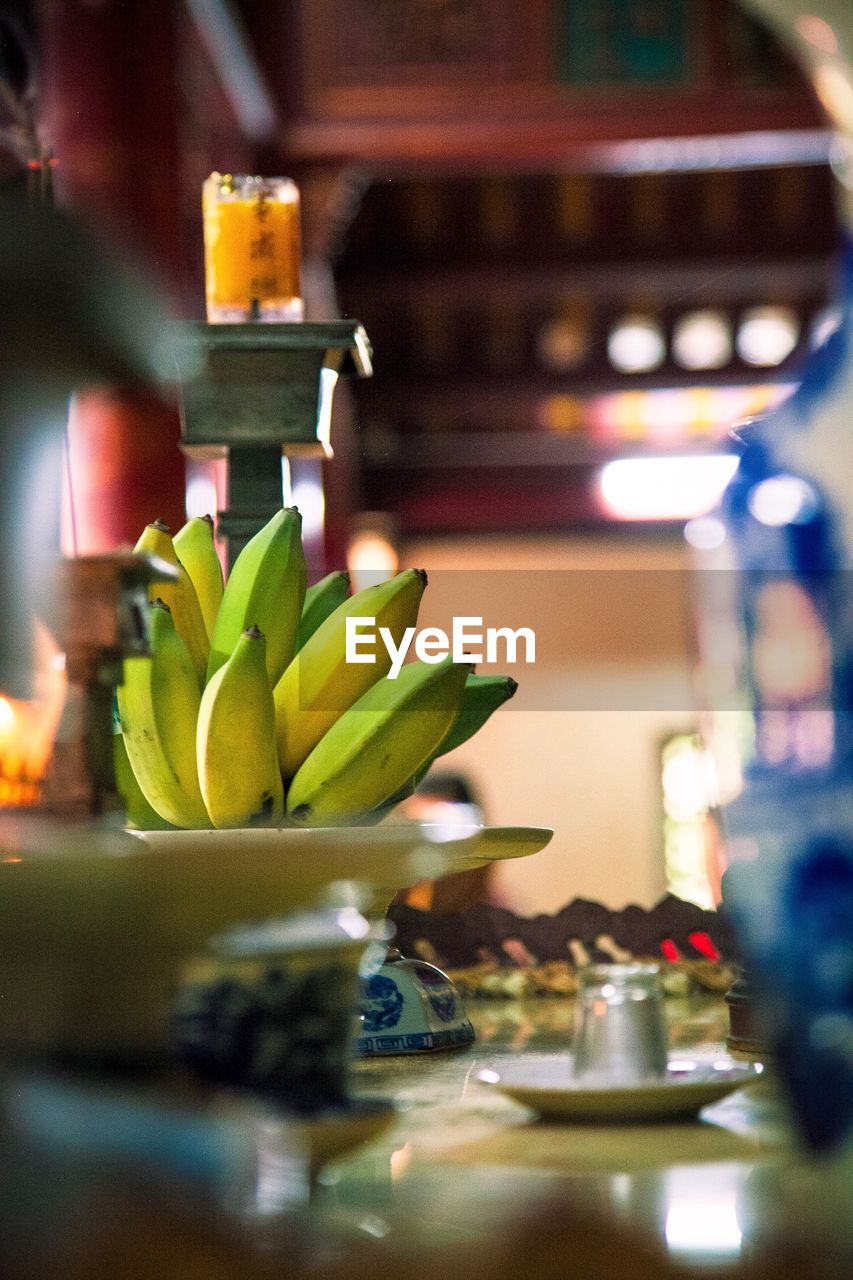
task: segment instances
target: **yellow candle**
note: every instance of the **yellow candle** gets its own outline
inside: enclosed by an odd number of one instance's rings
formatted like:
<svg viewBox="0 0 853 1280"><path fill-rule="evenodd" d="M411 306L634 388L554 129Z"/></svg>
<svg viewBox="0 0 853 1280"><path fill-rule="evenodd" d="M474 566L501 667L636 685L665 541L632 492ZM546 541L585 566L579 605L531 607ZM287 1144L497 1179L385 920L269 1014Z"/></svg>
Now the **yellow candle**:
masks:
<svg viewBox="0 0 853 1280"><path fill-rule="evenodd" d="M300 279L301 252L298 190L292 180L214 174L203 185L203 205L207 312L209 323L237 322L255 320L270 322L302 320L303 314Z"/></svg>

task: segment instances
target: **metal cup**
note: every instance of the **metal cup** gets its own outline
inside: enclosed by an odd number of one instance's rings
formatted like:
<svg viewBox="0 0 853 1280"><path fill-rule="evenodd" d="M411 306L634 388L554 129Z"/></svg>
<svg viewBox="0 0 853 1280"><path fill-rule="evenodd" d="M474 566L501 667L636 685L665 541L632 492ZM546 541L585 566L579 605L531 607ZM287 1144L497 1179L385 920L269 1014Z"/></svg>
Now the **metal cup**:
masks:
<svg viewBox="0 0 853 1280"><path fill-rule="evenodd" d="M667 1067L667 1037L659 970L655 964L625 964L621 965L591 965L581 971L575 1018L573 1073L574 1080L588 1084L627 1085L664 1077Z"/></svg>

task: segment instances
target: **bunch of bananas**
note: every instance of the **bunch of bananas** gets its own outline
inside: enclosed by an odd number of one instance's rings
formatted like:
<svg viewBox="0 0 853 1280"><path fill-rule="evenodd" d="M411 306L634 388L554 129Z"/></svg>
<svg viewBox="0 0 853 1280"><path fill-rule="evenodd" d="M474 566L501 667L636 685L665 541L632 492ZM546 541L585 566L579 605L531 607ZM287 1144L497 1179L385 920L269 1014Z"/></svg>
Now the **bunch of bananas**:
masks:
<svg viewBox="0 0 853 1280"><path fill-rule="evenodd" d="M244 548L225 583L215 547L212 517L191 518L173 538L160 520L146 527L134 551L157 555L175 567L178 580L152 588L150 658L126 659L123 684L117 689L116 773L131 825L143 828L237 828L258 825L329 825L376 820L415 789L435 758L470 738L495 709L515 693L516 683L507 677L474 675L465 664L410 662L391 680L388 646L377 646L375 663L346 662L347 618L369 618L389 632L396 647L415 622L427 579L422 570L409 570L349 597L348 575L334 572L307 590L299 511L283 507Z"/></svg>

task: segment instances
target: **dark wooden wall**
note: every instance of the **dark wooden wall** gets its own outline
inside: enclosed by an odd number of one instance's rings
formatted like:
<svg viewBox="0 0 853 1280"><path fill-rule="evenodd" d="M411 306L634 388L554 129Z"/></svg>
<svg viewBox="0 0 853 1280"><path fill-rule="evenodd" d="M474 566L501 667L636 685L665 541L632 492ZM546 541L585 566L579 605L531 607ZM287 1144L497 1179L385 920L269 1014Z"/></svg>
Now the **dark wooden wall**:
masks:
<svg viewBox="0 0 853 1280"><path fill-rule="evenodd" d="M374 464L383 437L492 428L526 429L554 390L554 372L541 367L541 333L555 313L580 305L590 332L587 362L572 373L595 390L607 386L600 338L614 307L651 304L669 324L688 284L697 303L704 295L691 268L725 259L741 293L716 298L724 306L788 298L807 316L826 297L832 229L826 171L770 178L732 173L769 140L794 156L823 123L809 88L784 52L730 0L288 0L233 0L250 59L267 84L275 125L264 137L246 132L212 59L211 45L185 6L159 0L137 5L113 0L38 0L45 120L59 159L58 188L64 197L132 242L189 317L203 314L200 184L210 170L292 173L302 187L309 317L333 313L340 305L364 319L376 343L376 384L359 388L357 435L346 392L338 395L337 461L326 469L329 556L339 560L349 517L360 505L387 503L400 491L450 528L460 519L471 476L447 477L450 493ZM117 492L130 490L154 513L176 518L183 478L174 413L145 418L143 448L124 416L117 424L111 449L122 464L103 483ZM582 507L547 502L548 485L567 493L579 480L576 456L570 468L528 467L526 508L563 523L582 518ZM717 163L717 174L617 178L621 166L664 169L692 162L695 168ZM137 502L110 504L109 536L132 537L139 512Z"/></svg>

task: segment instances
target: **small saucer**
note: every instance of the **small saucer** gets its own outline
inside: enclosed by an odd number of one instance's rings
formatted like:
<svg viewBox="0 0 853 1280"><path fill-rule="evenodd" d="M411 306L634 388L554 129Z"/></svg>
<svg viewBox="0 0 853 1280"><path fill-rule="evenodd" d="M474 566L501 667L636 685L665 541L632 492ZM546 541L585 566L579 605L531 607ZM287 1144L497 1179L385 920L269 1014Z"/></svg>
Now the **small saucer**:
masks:
<svg viewBox="0 0 853 1280"><path fill-rule="evenodd" d="M608 1085L593 1086L571 1080L571 1058L567 1055L548 1055L530 1056L500 1064L499 1069L480 1070L477 1078L550 1120L591 1121L606 1123L692 1118L703 1108L739 1088L760 1079L760 1070L752 1063L740 1062L723 1054L713 1059L670 1057L667 1077L657 1080L624 1086Z"/></svg>

